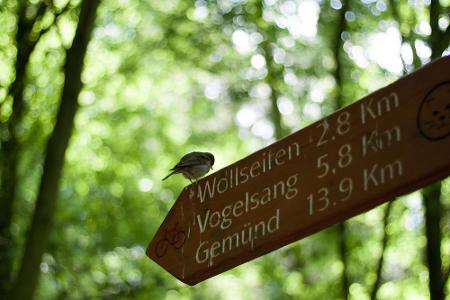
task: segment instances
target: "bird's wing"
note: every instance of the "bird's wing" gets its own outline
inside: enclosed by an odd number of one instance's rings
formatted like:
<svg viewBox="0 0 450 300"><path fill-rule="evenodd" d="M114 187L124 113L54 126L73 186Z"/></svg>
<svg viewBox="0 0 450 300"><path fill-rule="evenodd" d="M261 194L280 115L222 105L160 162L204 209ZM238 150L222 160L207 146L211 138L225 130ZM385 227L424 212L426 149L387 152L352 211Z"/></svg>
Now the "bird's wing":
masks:
<svg viewBox="0 0 450 300"><path fill-rule="evenodd" d="M177 165L176 165L170 170L175 170L181 168L187 167L195 165L199 165L204 163L204 160L203 160L200 152L191 152L182 157Z"/></svg>

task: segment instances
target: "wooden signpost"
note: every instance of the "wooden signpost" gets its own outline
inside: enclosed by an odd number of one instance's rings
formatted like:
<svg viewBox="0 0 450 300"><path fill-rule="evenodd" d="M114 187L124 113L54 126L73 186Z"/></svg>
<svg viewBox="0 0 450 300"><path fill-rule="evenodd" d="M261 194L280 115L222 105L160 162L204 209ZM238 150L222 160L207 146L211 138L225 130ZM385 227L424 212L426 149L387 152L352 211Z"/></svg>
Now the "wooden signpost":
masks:
<svg viewBox="0 0 450 300"><path fill-rule="evenodd" d="M253 154L190 185L183 190L147 248L147 255L169 272L185 283L192 285L368 210L405 193L410 192L450 175L450 57L444 57L309 126Z"/></svg>

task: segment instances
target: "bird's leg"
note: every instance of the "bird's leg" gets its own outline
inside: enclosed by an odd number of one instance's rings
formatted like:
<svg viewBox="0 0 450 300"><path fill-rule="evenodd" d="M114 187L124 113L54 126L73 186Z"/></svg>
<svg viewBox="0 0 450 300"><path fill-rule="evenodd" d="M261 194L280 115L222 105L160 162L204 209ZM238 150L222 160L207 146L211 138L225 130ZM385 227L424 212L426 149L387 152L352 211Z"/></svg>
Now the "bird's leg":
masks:
<svg viewBox="0 0 450 300"><path fill-rule="evenodd" d="M189 179L189 180L191 184L187 186L185 186L185 189L188 189L193 183L192 179L190 178L186 178L188 179Z"/></svg>
<svg viewBox="0 0 450 300"><path fill-rule="evenodd" d="M192 179L194 177L192 173L190 172L188 171L190 170L185 170L185 172L190 176L186 176L184 177L188 178L192 185L194 183Z"/></svg>

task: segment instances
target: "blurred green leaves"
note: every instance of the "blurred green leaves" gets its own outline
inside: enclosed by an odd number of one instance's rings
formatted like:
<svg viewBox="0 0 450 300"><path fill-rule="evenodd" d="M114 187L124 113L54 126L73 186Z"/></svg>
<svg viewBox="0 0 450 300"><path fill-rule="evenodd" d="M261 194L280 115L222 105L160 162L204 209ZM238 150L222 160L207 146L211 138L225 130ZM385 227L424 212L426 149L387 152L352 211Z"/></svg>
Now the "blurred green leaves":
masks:
<svg viewBox="0 0 450 300"><path fill-rule="evenodd" d="M330 45L340 1L294 1L290 0L242 1L150 1L104 0L99 12L82 77L84 88L79 98L81 108L76 118L76 127L67 154L54 231L48 251L42 262L38 299L331 299L339 297L339 277L343 267L338 255L337 237L333 227L193 287L186 287L145 257L145 247L187 181L179 175L164 182L160 180L182 155L193 150L207 150L215 153L217 170L276 140L270 98L275 89L280 93L275 106L281 114L282 125L287 133L295 131L332 112L334 80L331 74L335 67ZM426 63L430 55L426 40L427 5L425 1L402 1L352 1L351 10L346 15L350 27L342 37L345 50L344 99L355 100L391 82L402 74L399 70L383 64L371 55L371 48L392 31L409 71L412 67L413 48L417 47L420 60ZM23 147L19 170L20 185L13 231L18 246L15 250L17 263L41 173L44 145L52 128L63 82L64 49L70 46L77 20L74 12L68 12L39 41L27 66L26 109L19 137ZM425 299L428 276L422 257L425 240L423 234L423 209L416 193L395 201L387 232L390 236L379 299ZM350 295L352 299L368 299L375 274L375 263L380 254L383 208L378 208L352 219L348 224ZM14 37L17 19L15 1L0 1L0 105L0 120L5 121L11 113L11 100L6 96L6 88L14 78ZM450 181L443 182L443 202L445 206L443 232L449 232ZM450 262L450 240L447 234L442 241L443 262L447 267ZM398 5L398 20L390 11L392 2ZM276 82L266 82L269 70L276 75ZM443 14L440 23L449 23L448 15ZM41 24L52 22L43 17ZM78 1L70 4L77 10ZM66 3L56 2L61 9ZM400 46L402 34L406 38Z"/></svg>

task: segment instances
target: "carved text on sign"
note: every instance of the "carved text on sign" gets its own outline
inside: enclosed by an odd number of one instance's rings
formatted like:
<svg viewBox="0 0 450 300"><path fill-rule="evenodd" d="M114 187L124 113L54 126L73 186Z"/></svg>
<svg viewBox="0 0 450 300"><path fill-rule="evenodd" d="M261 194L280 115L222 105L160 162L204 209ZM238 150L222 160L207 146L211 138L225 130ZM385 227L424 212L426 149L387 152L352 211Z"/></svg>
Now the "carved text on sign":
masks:
<svg viewBox="0 0 450 300"><path fill-rule="evenodd" d="M183 282L194 284L264 254L377 206L395 197L414 190L450 174L450 58L443 58L335 113L185 188L177 200L147 249L147 255Z"/></svg>

